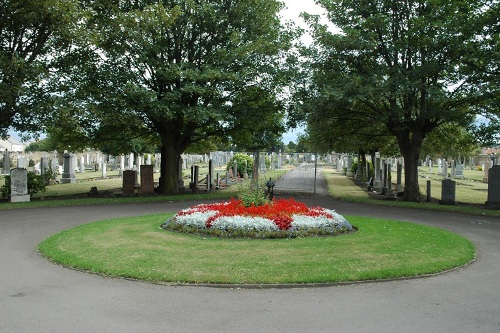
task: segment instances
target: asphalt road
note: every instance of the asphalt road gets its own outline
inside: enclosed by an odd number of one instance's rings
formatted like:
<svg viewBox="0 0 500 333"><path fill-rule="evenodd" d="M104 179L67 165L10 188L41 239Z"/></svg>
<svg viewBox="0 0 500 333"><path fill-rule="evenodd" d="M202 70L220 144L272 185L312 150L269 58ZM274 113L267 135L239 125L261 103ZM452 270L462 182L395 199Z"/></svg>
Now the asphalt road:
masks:
<svg viewBox="0 0 500 333"><path fill-rule="evenodd" d="M334 209L340 213L391 218L441 227L465 236L474 242L478 253L477 261L466 267L437 276L417 279L309 288L290 288L250 289L152 285L141 282L100 277L60 267L42 258L36 249L38 243L52 234L83 223L109 218L172 211L187 207L195 202L137 204L116 206L68 207L0 211L0 332L495 332L500 333L500 219L487 217L352 204L323 197L312 197L301 200L307 203Z"/></svg>

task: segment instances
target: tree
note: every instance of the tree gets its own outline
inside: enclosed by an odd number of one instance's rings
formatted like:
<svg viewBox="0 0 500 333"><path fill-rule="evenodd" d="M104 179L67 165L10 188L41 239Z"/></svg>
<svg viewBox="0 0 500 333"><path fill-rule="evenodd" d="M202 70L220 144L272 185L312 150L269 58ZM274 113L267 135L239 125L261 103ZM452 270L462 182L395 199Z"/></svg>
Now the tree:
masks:
<svg viewBox="0 0 500 333"><path fill-rule="evenodd" d="M19 131L30 131L35 132L43 128L42 121L50 112L50 93L44 83L51 66L51 55L55 47L64 43L67 39L66 28L75 21L74 16L77 11L77 0L38 0L34 1L16 0L3 0L0 10L0 137L5 137L10 126Z"/></svg>
<svg viewBox="0 0 500 333"><path fill-rule="evenodd" d="M435 129L447 123L454 123L463 127L473 121L481 105L498 97L498 92L491 83L495 76L483 74L492 67L485 44L489 43L484 34L484 30L480 23L489 9L498 8L498 1L466 0L452 1L430 0L401 1L383 0L379 1L351 0L345 1L317 0L327 10L330 21L341 29L341 33L333 34L320 24L317 17L305 15L314 30L314 45L309 52L316 57L311 60L312 72L313 103L322 100L330 103L329 116L338 119L356 119L359 126L383 126L397 141L399 149L405 161L405 186L404 199L408 201L420 201L417 167L424 138ZM476 69L466 61L479 57L474 63L481 64ZM478 44L483 46L483 52L472 52Z"/></svg>
<svg viewBox="0 0 500 333"><path fill-rule="evenodd" d="M78 90L70 92L81 109L82 121L88 121L84 128L93 122L96 127L127 119L138 126L135 132L156 136L162 153L159 189L162 193L178 193L178 163L182 152L192 145L212 137L229 137L257 126L261 130L276 129L276 122L256 109L243 107L240 102L249 98L261 99L254 91L266 92L265 96L276 96L287 79L284 56L295 34L283 27L277 14L283 6L279 1L269 0L155 1L140 0L132 2L95 0L85 4L92 14L86 22L89 32L88 47L77 47L75 59L80 59L85 50L93 50L92 54L85 53L85 62L73 62L70 74L78 84ZM279 114L282 110L266 108L266 112Z"/></svg>

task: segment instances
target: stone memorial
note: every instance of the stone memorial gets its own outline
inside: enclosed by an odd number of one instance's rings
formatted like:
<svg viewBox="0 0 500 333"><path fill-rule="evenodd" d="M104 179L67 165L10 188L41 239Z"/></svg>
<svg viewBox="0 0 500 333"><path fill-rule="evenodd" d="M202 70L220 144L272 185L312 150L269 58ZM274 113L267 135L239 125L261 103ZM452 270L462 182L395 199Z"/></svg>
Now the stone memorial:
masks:
<svg viewBox="0 0 500 333"><path fill-rule="evenodd" d="M485 205L486 209L500 209L500 165L495 165L489 170L488 181L488 196Z"/></svg>
<svg viewBox="0 0 500 333"><path fill-rule="evenodd" d="M128 196L134 195L135 193L136 172L137 171L131 170L125 170L123 173L122 191L123 195Z"/></svg>
<svg viewBox="0 0 500 333"><path fill-rule="evenodd" d="M376 152L375 154L374 173L374 180L373 189L376 191L380 191L382 188L382 180L381 165L380 152Z"/></svg>
<svg viewBox="0 0 500 333"><path fill-rule="evenodd" d="M444 179L442 182L442 191L441 200L438 202L442 205L455 205L456 203L456 183L454 180L450 179Z"/></svg>
<svg viewBox="0 0 500 333"><path fill-rule="evenodd" d="M9 153L8 149L5 149L3 157L3 174L8 175L10 174L11 167L10 164L10 151Z"/></svg>
<svg viewBox="0 0 500 333"><path fill-rule="evenodd" d="M101 166L101 178L103 179L107 179L107 166L106 162L102 161Z"/></svg>
<svg viewBox="0 0 500 333"><path fill-rule="evenodd" d="M144 194L149 194L154 193L154 179L153 166L151 165L140 165L141 172L140 176L141 180L141 192Z"/></svg>
<svg viewBox="0 0 500 333"><path fill-rule="evenodd" d="M487 161L484 166L484 170L483 183L488 183L489 177L489 171L491 167L490 161Z"/></svg>
<svg viewBox="0 0 500 333"><path fill-rule="evenodd" d="M72 154L65 153L63 156L64 160L63 167L63 171L61 179L61 183L75 183L76 179L74 173L74 167L73 163L74 159Z"/></svg>
<svg viewBox="0 0 500 333"><path fill-rule="evenodd" d="M465 165L460 163L457 163L455 167L454 176L454 178L459 179L464 179L464 173Z"/></svg>
<svg viewBox="0 0 500 333"><path fill-rule="evenodd" d="M27 157L23 156L19 156L17 160L17 168L26 169L28 169L28 161Z"/></svg>
<svg viewBox="0 0 500 333"><path fill-rule="evenodd" d="M11 181L11 189L10 202L30 202L30 195L28 194L27 175L27 169L21 168L16 168L11 170L11 175L10 173Z"/></svg>

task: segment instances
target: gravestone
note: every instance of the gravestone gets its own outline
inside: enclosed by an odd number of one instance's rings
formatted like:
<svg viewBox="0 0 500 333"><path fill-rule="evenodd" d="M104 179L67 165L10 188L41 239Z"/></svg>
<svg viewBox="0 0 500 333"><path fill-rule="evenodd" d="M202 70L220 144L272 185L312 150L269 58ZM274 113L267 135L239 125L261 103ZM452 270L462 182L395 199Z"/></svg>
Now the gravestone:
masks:
<svg viewBox="0 0 500 333"><path fill-rule="evenodd" d="M132 170L125 170L123 173L122 191L123 195L124 195L128 196L136 194L135 193L136 171Z"/></svg>
<svg viewBox="0 0 500 333"><path fill-rule="evenodd" d="M500 209L500 165L495 165L489 170L488 183L488 197L485 206L488 209Z"/></svg>
<svg viewBox="0 0 500 333"><path fill-rule="evenodd" d="M207 188L206 186L207 191L208 191L212 190L213 186L213 175L214 171L213 160L210 159L208 163L209 170L207 176Z"/></svg>
<svg viewBox="0 0 500 333"><path fill-rule="evenodd" d="M444 178L445 179L449 178L448 177L448 165L447 161L444 161L443 166L443 171L442 175Z"/></svg>
<svg viewBox="0 0 500 333"><path fill-rule="evenodd" d="M10 168L11 170L10 161L10 153L7 148L5 150L3 158L3 174L8 175L10 174Z"/></svg>
<svg viewBox="0 0 500 333"><path fill-rule="evenodd" d="M122 155L120 155L120 159L119 174L120 177L123 177L123 172L125 168L125 157L122 153Z"/></svg>
<svg viewBox="0 0 500 333"><path fill-rule="evenodd" d="M456 203L456 183L454 180L450 179L444 179L442 182L442 191L441 200L438 202L442 205L455 205Z"/></svg>
<svg viewBox="0 0 500 333"><path fill-rule="evenodd" d="M381 170L381 165L380 152L376 152L375 154L374 173L374 182L373 189L376 191L380 191L382 187Z"/></svg>
<svg viewBox="0 0 500 333"><path fill-rule="evenodd" d="M17 162L17 168L26 169L28 168L28 159L24 156L20 156L22 157L18 157Z"/></svg>
<svg viewBox="0 0 500 333"><path fill-rule="evenodd" d="M199 166L197 165L192 165L191 168L191 176L190 189L191 189L193 193L198 193L198 189L199 171Z"/></svg>
<svg viewBox="0 0 500 333"><path fill-rule="evenodd" d="M491 167L490 161L487 161L484 166L484 172L483 183L488 183L489 173L489 171Z"/></svg>
<svg viewBox="0 0 500 333"><path fill-rule="evenodd" d="M464 173L465 165L460 163L456 164L455 169L454 178L460 179L464 179Z"/></svg>
<svg viewBox="0 0 500 333"><path fill-rule="evenodd" d="M154 193L154 187L153 170L153 166L151 165L142 165L140 166L141 172L141 190L143 194L147 194Z"/></svg>
<svg viewBox="0 0 500 333"><path fill-rule="evenodd" d="M84 173L85 171L85 158L84 156L80 156L80 162L79 166L80 170L80 173Z"/></svg>
<svg viewBox="0 0 500 333"><path fill-rule="evenodd" d="M65 153L63 156L64 160L63 167L63 171L61 179L61 183L75 183L76 179L74 173L74 167L73 163L74 159L72 154Z"/></svg>
<svg viewBox="0 0 500 333"><path fill-rule="evenodd" d="M102 177L100 178L104 179L107 179L107 166L106 162L103 161L101 165L101 169Z"/></svg>
<svg viewBox="0 0 500 333"><path fill-rule="evenodd" d="M442 172L442 160L440 159L438 159L438 167L437 174L442 174L443 170Z"/></svg>
<svg viewBox="0 0 500 333"><path fill-rule="evenodd" d="M353 160L352 156L347 156L346 161L346 175L347 177L351 177L353 176L352 169L353 164Z"/></svg>
<svg viewBox="0 0 500 333"><path fill-rule="evenodd" d="M236 160L235 159L233 166L233 173L235 178L239 178L238 170L237 166L238 168L238 164Z"/></svg>
<svg viewBox="0 0 500 333"><path fill-rule="evenodd" d="M48 173L50 168L49 163L49 158L46 156L44 156L42 157L41 158L40 166L41 170L41 174L44 175Z"/></svg>
<svg viewBox="0 0 500 333"><path fill-rule="evenodd" d="M60 171L59 167L59 163L57 158L54 158L50 160L50 169L54 172L60 175L63 172L58 172Z"/></svg>
<svg viewBox="0 0 500 333"><path fill-rule="evenodd" d="M28 194L27 175L27 169L21 168L16 168L11 170L11 191L10 202L30 202L30 195Z"/></svg>

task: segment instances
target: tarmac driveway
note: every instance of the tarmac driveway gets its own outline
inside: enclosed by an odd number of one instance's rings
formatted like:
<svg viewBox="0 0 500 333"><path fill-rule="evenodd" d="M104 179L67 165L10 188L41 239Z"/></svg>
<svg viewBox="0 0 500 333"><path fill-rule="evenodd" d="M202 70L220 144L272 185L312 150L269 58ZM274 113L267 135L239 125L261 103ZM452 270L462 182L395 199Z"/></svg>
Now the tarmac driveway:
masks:
<svg viewBox="0 0 500 333"><path fill-rule="evenodd" d="M500 332L500 219L467 215L352 204L323 197L300 199L311 205L319 205L347 214L392 218L441 227L465 236L475 243L479 259L471 265L439 276L417 279L310 288L264 289L239 289L153 285L140 282L100 277L60 267L42 258L36 250L37 244L52 234L83 223L109 218L179 210L195 202L137 204L113 206L69 207L0 211L0 332L496 332Z"/></svg>

